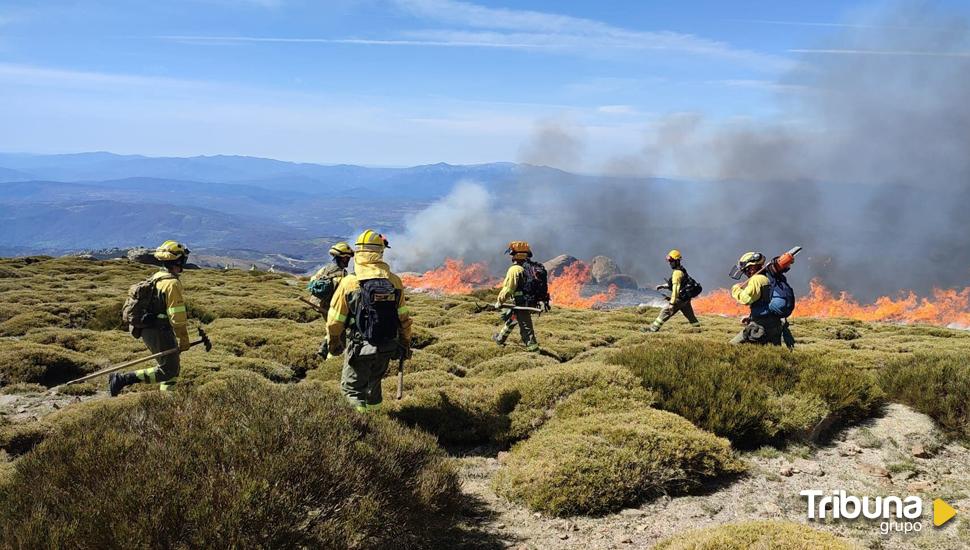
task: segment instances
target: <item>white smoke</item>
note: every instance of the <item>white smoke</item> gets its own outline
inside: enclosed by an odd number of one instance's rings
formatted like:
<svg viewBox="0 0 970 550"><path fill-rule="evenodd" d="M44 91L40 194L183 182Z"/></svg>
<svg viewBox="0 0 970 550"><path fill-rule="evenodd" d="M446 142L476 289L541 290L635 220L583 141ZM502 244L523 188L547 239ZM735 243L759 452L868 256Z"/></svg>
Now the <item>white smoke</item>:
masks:
<svg viewBox="0 0 970 550"><path fill-rule="evenodd" d="M407 270L437 266L446 257L504 262L501 252L510 239L530 240L540 260L565 252L581 258L605 253L645 284L664 274L666 249L683 248L689 269L708 289L727 284L724 275L741 252L758 249L770 255L800 244L806 249L794 273L796 283L805 284L811 275L865 299L907 287L923 293L933 287L970 285L970 50L970 31L966 20L921 6L897 9L857 23L804 56L776 86L784 95L774 120L716 123L695 115L670 115L653 124L643 150L618 154L614 166L640 166L649 171L641 179L581 178L549 170L523 169L517 185L488 189L465 182L443 200L410 219L404 234L395 237L395 257ZM523 147L522 161L570 163L582 157L584 132L574 124L540 123L534 140ZM661 170L698 183L678 183L648 178Z"/></svg>

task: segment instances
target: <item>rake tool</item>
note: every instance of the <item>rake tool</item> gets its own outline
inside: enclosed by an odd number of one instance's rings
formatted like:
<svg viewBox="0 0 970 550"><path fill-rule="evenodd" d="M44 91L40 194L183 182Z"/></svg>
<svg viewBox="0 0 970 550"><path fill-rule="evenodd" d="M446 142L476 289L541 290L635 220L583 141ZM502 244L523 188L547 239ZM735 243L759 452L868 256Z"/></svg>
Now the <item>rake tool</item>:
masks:
<svg viewBox="0 0 970 550"><path fill-rule="evenodd" d="M176 347L147 356L108 367L98 371L67 382L63 384L50 388L48 392L52 393L63 387L88 380L155 359L176 353L180 350ZM204 345L206 353L212 349L212 343L202 328L198 328L199 340L190 343L190 348L200 344Z"/></svg>

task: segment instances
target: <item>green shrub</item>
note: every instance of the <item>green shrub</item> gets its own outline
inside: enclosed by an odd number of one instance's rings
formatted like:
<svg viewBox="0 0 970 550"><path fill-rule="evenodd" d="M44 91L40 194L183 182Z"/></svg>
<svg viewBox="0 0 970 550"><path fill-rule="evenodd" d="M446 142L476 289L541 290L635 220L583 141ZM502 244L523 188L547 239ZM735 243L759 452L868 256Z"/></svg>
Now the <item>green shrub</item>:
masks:
<svg viewBox="0 0 970 550"><path fill-rule="evenodd" d="M0 323L0 336L20 336L26 334L29 330L37 328L63 326L67 324L66 320L62 318L45 311L28 311L19 313Z"/></svg>
<svg viewBox="0 0 970 550"><path fill-rule="evenodd" d="M543 366L549 366L559 364L555 359L535 353L522 352L502 356L487 360L474 366L469 369L468 374L471 376L494 378L508 373L530 369Z"/></svg>
<svg viewBox="0 0 970 550"><path fill-rule="evenodd" d="M493 483L498 494L523 503L531 509L557 516L608 513L661 494L689 490L710 479L743 471L743 464L735 457L728 441L698 429L685 419L670 413L641 406L625 412L594 413L582 416L554 419L528 439L515 445Z"/></svg>
<svg viewBox="0 0 970 550"><path fill-rule="evenodd" d="M885 366L881 371L880 382L891 400L903 403L931 417L951 436L970 441L970 367L964 354L928 353L918 353L914 356L896 359Z"/></svg>
<svg viewBox="0 0 970 550"><path fill-rule="evenodd" d="M740 447L755 447L767 442L793 437L818 436L827 428L869 416L883 403L883 393L870 373L842 365L834 359L816 354L759 346L733 346L725 343L690 340L681 337L658 339L651 345L625 348L611 355L609 361L627 367L642 380L643 387L656 391L658 407L684 416L700 427L726 437Z"/></svg>
<svg viewBox="0 0 970 550"><path fill-rule="evenodd" d="M696 530L661 541L654 548L658 550L747 550L751 548L781 550L852 550L855 546L832 535L801 524L778 521L753 521L743 523L723 525Z"/></svg>
<svg viewBox="0 0 970 550"><path fill-rule="evenodd" d="M77 352L49 345L43 345L21 341L4 344L0 351L0 386L19 383L36 383L51 387L97 370L97 365L85 356Z"/></svg>
<svg viewBox="0 0 970 550"><path fill-rule="evenodd" d="M460 493L456 474L432 439L382 418L358 415L342 403L340 397L313 384L284 387L271 385L252 375L226 376L195 391L164 395L156 393L117 399L111 406L94 408L79 418L59 424L43 443L17 461L15 473L0 490L0 529L6 544L21 547L314 547L329 548L432 547L449 522Z"/></svg>

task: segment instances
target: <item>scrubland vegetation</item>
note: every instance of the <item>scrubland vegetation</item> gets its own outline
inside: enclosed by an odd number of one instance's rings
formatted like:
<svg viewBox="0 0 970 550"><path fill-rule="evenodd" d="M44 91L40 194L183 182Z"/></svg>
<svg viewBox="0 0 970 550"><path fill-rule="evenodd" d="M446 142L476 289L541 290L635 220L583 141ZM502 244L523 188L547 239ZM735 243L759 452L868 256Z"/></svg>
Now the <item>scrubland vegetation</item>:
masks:
<svg viewBox="0 0 970 550"><path fill-rule="evenodd" d="M415 547L433 545L435 532L445 533L462 497L454 470L442 450L508 450L492 486L496 493L536 511L555 516L606 514L666 494L690 492L745 475L739 450L821 442L844 426L877 415L885 402L902 402L932 417L953 438L970 439L970 366L970 333L937 328L866 324L849 320L796 320L797 351L726 345L739 328L735 319L703 317L700 331L677 317L658 334L640 333L657 311L555 310L536 319L542 354L527 354L513 336L503 349L489 340L500 320L483 306L495 298L488 290L461 297L409 296L416 327L414 358L405 365L405 399L385 401L385 414L368 417L352 415L335 392L342 362L314 355L326 329L318 314L298 302L304 283L287 275L201 270L183 275L191 317L213 338L214 350L186 352L175 398L139 384L115 400L91 399L36 420L0 425L0 445L13 461L0 471L0 531L10 546L57 546L74 536L100 547L128 539L134 547L155 539L176 546L283 545L377 547L388 542ZM30 258L0 261L0 393L32 394L107 365L143 355L145 347L119 327L120 309L128 286L151 273L151 268L120 262ZM781 522L723 526L663 542L664 548L792 547L786 541L817 540L817 547L843 547L829 535ZM89 395L105 384L101 381L71 391ZM393 396L394 378L387 377L384 396Z"/></svg>

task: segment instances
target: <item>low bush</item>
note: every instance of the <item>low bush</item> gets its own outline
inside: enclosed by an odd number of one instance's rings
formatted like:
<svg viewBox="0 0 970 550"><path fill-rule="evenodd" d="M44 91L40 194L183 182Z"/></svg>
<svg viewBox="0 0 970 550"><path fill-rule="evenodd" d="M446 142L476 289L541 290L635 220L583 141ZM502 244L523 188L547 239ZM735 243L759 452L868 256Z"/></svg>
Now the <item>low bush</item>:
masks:
<svg viewBox="0 0 970 550"><path fill-rule="evenodd" d="M557 516L609 513L661 494L689 490L710 479L743 472L743 465L735 456L728 441L698 429L686 420L674 414L642 406L623 412L599 412L573 417L554 419L528 439L515 445L493 482L497 494L525 504L531 509Z"/></svg>
<svg viewBox="0 0 970 550"><path fill-rule="evenodd" d="M970 365L966 361L966 354L919 353L914 356L896 359L885 366L881 371L880 382L891 400L903 403L931 417L951 436L970 442Z"/></svg>
<svg viewBox="0 0 970 550"><path fill-rule="evenodd" d="M77 419L59 424L44 442L16 462L16 469L0 490L0 531L5 544L18 547L311 547L334 548L435 547L448 525L460 493L456 472L431 438L382 418L358 415L343 404L339 396L316 385L274 386L253 375L225 376L192 392L163 395L156 393L117 399L109 406L95 407Z"/></svg>
<svg viewBox="0 0 970 550"><path fill-rule="evenodd" d="M555 359L542 355L534 353L523 352L521 353L515 353L487 360L472 367L468 370L468 375L479 377L494 378L508 373L531 369L537 367L554 365L559 363Z"/></svg>
<svg viewBox="0 0 970 550"><path fill-rule="evenodd" d="M799 524L780 521L753 521L749 522L723 525L691 531L662 541L655 546L655 550L747 550L753 548L779 550L850 550L857 547L830 534Z"/></svg>
<svg viewBox="0 0 970 550"><path fill-rule="evenodd" d="M32 329L48 327L52 327L63 326L67 324L66 320L62 318L45 311L27 311L19 313L0 323L0 336L20 336L25 334Z"/></svg>
<svg viewBox="0 0 970 550"><path fill-rule="evenodd" d="M870 373L842 365L835 359L817 354L754 346L734 346L724 343L676 338L657 339L652 345L625 348L611 355L609 361L627 367L642 380L643 387L656 391L658 407L684 416L700 427L731 439L739 447L755 447L765 443L788 438L817 437L827 428L869 416L883 403L884 394Z"/></svg>
<svg viewBox="0 0 970 550"><path fill-rule="evenodd" d="M19 341L4 344L0 351L0 386L19 383L35 383L50 387L57 385L96 370L98 367L93 360L80 353L50 345L43 345L30 342Z"/></svg>

